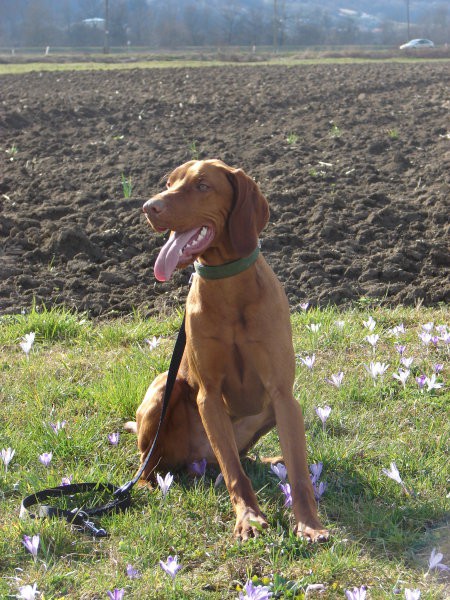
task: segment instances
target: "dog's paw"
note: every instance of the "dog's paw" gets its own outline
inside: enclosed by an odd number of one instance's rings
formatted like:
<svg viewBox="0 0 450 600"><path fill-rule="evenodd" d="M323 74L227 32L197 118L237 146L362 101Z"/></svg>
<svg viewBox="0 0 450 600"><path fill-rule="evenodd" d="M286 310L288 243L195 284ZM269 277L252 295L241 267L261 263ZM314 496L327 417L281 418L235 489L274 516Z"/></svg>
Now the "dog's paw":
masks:
<svg viewBox="0 0 450 600"><path fill-rule="evenodd" d="M320 526L316 527L311 527L304 524L298 524L295 531L296 535L300 538L305 540L310 543L322 543L328 541L329 537L329 532L325 529Z"/></svg>
<svg viewBox="0 0 450 600"><path fill-rule="evenodd" d="M137 487L140 489L145 488L150 491L152 492L155 490L156 486L155 484L156 482L142 478L140 479L139 479L137 483Z"/></svg>
<svg viewBox="0 0 450 600"><path fill-rule="evenodd" d="M124 423L124 430L130 433L138 434L137 433L137 426L136 422L132 421L131 421Z"/></svg>
<svg viewBox="0 0 450 600"><path fill-rule="evenodd" d="M254 509L247 508L240 517L237 518L234 534L236 538L242 541L257 537L268 527L268 523L262 514L253 510Z"/></svg>

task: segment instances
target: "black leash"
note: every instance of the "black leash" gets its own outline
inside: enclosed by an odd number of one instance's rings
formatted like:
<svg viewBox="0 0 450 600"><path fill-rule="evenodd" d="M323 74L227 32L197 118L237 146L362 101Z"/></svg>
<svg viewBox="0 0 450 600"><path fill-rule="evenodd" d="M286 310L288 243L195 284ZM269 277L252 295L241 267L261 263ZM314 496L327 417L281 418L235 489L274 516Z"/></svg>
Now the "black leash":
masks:
<svg viewBox="0 0 450 600"><path fill-rule="evenodd" d="M185 316L184 314L175 344L169 367L166 383L165 391L162 404L162 409L156 433L151 447L145 459L136 475L129 481L114 492L114 495L120 496L129 492L140 478L144 471L155 448L162 424L166 414L169 402L173 389L186 344Z"/></svg>
<svg viewBox="0 0 450 600"><path fill-rule="evenodd" d="M154 439L145 459L137 473L132 479L120 487L107 483L84 483L64 485L39 491L24 498L21 505L20 516L33 518L54 517L63 518L80 529L96 537L107 537L107 533L104 529L96 527L92 519L109 513L123 511L131 505L131 491L142 475L154 451L160 430L165 417L186 344L185 319L185 314L176 340L172 357L170 362L160 418ZM112 495L113 499L105 504L99 506L75 508L71 510L41 504L42 502L51 498L60 498L90 492L106 492ZM39 503L38 509L33 513L29 512L30 507Z"/></svg>

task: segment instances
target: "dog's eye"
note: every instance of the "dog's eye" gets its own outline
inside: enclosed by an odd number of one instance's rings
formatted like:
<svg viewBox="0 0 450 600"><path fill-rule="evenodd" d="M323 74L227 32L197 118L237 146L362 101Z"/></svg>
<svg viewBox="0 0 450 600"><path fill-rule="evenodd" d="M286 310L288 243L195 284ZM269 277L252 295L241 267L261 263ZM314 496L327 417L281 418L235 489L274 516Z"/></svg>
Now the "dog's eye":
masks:
<svg viewBox="0 0 450 600"><path fill-rule="evenodd" d="M201 182L197 185L197 189L200 191L204 192L209 190L209 186L203 182Z"/></svg>
<svg viewBox="0 0 450 600"><path fill-rule="evenodd" d="M167 181L166 186L168 188L170 188L171 185L170 181Z"/></svg>

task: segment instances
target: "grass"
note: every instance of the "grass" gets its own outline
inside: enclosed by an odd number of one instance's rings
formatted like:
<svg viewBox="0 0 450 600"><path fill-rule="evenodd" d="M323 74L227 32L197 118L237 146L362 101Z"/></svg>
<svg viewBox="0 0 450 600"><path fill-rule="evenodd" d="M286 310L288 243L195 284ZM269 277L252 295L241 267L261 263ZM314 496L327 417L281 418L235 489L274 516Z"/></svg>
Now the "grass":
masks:
<svg viewBox="0 0 450 600"><path fill-rule="evenodd" d="M131 176L127 177L122 173L121 178L122 187L123 199L127 199L131 198L133 189L132 179Z"/></svg>
<svg viewBox="0 0 450 600"><path fill-rule="evenodd" d="M298 135L292 132L290 132L287 136L286 140L289 145L295 145L298 141L299 138Z"/></svg>
<svg viewBox="0 0 450 600"><path fill-rule="evenodd" d="M0 75L11 74L15 75L32 72L60 71L99 71L143 69L189 68L200 67L218 67L230 65L235 67L244 66L255 66L273 65L292 66L322 64L363 64L381 62L410 63L448 62L450 58L429 58L410 56L391 58L382 57L378 58L330 57L312 56L306 59L295 55L268 55L264 60L256 61L243 59L238 61L214 59L206 60L177 58L168 60L162 59L129 61L125 62L117 58L117 62L104 62L104 58L100 55L90 61L80 62L68 62L64 59L60 62L46 62L38 59L34 62L18 63L6 63L0 64Z"/></svg>
<svg viewBox="0 0 450 600"><path fill-rule="evenodd" d="M65 598L89 600L107 598L107 590L125 588L124 598L234 599L249 576L272 586L277 598L303 598L307 585L321 583L327 587L321 598L344 598L344 589L368 585L368 599L404 598L404 588L421 589L421 599L447 598L448 592L434 573L426 574L428 557L435 542L433 531L448 520L449 387L420 392L414 378L422 373L430 376L436 363L445 364L437 380L449 382L449 347L443 340L425 345L417 338L423 323L449 324L448 309L360 307L341 312L334 309L312 310L292 315L295 351L301 357L316 355L312 371L299 362L295 390L305 415L310 463L323 462L322 480L329 485L318 507L322 519L332 532L331 542L321 546L309 546L291 535L293 520L272 472L258 460L244 462L271 529L259 538L240 545L232 539L234 517L226 488L213 486L218 471L209 468L205 477L194 481L180 472L164 500L159 491L133 490L133 504L127 512L102 518L101 524L110 534L107 539L95 540L75 531L60 520L19 520L20 498L44 487L59 485L63 476L72 476L74 482L101 480L120 484L128 480L139 465L135 437L122 432L122 424L133 416L152 378L167 367L180 317L144 320L137 315L115 321L93 322L85 315L62 310L34 309L28 314L1 317L0 325L1 369L0 447L16 450L7 470L0 462L0 598L15 598L19 586L36 583L44 599ZM401 360L389 330L401 322L407 330L400 338L414 362L405 389L392 377ZM255 456L280 453L277 436L273 431L256 444ZM173 584L158 564L175 554L183 566ZM364 368L373 359L391 364L384 378L373 382ZM24 535L40 535L40 547L35 561L21 543ZM370 332L363 325L370 314L376 321L375 331L380 337L374 352L365 339ZM394 461L410 494L381 472ZM33 330L37 336L28 358L18 345L22 337ZM314 408L327 405L333 409L323 428ZM324 380L341 370L345 373L341 388L335 388ZM132 581L126 574L126 564L132 564L143 576ZM40 453L53 451L53 459L47 468L38 461ZM108 433L121 432L118 445L109 444ZM66 420L66 426L56 434L49 424ZM161 336L161 343L152 350L146 340ZM307 327L319 323L318 332Z"/></svg>
<svg viewBox="0 0 450 600"><path fill-rule="evenodd" d="M189 145L188 149L189 149L191 160L199 160L200 154L199 148L198 148L197 144L198 144L197 140L193 140Z"/></svg>

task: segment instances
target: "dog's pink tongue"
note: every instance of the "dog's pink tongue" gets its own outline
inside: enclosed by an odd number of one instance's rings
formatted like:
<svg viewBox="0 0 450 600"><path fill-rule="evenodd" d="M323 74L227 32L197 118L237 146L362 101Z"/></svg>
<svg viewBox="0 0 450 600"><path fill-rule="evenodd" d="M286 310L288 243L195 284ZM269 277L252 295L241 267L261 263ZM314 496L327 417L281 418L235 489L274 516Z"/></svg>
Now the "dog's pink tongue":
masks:
<svg viewBox="0 0 450 600"><path fill-rule="evenodd" d="M161 249L154 266L154 271L156 279L163 282L169 280L173 273L178 263L183 248L198 230L197 228L180 234L175 232L170 235L169 239Z"/></svg>

